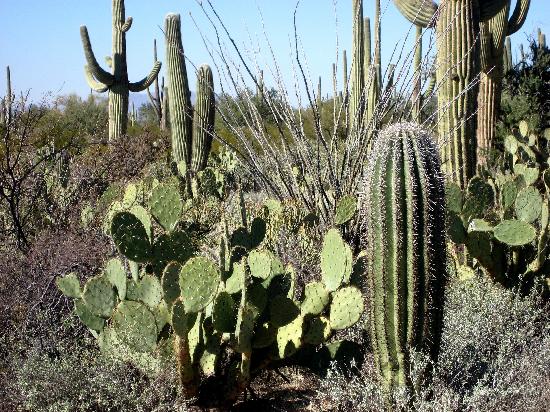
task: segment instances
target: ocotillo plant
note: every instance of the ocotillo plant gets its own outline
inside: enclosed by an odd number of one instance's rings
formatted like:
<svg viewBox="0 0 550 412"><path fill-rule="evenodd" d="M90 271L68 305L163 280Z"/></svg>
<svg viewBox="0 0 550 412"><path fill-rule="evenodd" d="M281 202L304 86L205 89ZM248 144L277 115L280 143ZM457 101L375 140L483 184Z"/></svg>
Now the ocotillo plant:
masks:
<svg viewBox="0 0 550 412"><path fill-rule="evenodd" d="M196 173L205 167L212 141L212 136L215 112L214 89L212 73L210 67L205 65L201 66L197 73L197 103L194 120L188 80L181 34L181 25L180 16L176 14L169 14L165 19L166 53L169 88L169 107L171 119L172 151L172 157L183 177L189 177L191 173Z"/></svg>
<svg viewBox="0 0 550 412"><path fill-rule="evenodd" d="M154 81L154 96L147 87L147 92L149 99L157 117L159 126L161 130L165 130L166 126L165 112L164 108L165 100L164 96L165 92L164 83L164 77L162 80L162 84L159 88L159 80L157 75ZM158 61L157 56L157 43L155 38L154 43L153 51L154 57L154 62Z"/></svg>
<svg viewBox="0 0 550 412"><path fill-rule="evenodd" d="M509 12L511 0L503 0L498 4L501 8L493 17L480 23L481 68L480 87L478 101L478 119L477 132L478 158L480 163L485 163L487 152L491 149L495 134L502 91L502 82L504 74L512 68L512 57L509 37L520 29L525 21L530 4L530 0L519 0L511 17L509 19Z"/></svg>
<svg viewBox="0 0 550 412"><path fill-rule="evenodd" d="M140 92L146 90L157 77L161 67L161 63L157 61L148 76L137 82L129 82L128 77L126 53L126 34L130 29L133 21L131 17L125 18L125 11L124 0L112 0L112 14L113 20L112 35L113 39L112 48L112 56L107 58L107 64L112 68L112 73L105 70L100 66L95 57L86 26L81 26L80 30L83 47L86 59L85 72L89 86L95 91L100 93L109 91L109 140L117 139L126 133L128 120L129 92Z"/></svg>
<svg viewBox="0 0 550 412"><path fill-rule="evenodd" d="M388 127L375 138L364 181L364 195L358 213L364 225L370 310L370 334L380 378L388 392L394 387L411 384L409 365L411 350L422 351L434 361L437 357L441 328L444 281L446 277L445 206L444 180L441 173L438 150L431 136L415 123L400 123Z"/></svg>
<svg viewBox="0 0 550 412"><path fill-rule="evenodd" d="M438 103L438 133L441 145L443 167L447 174L464 188L475 173L477 162L477 143L476 139L478 96L479 87L477 77L482 69L480 37L481 26L509 7L510 0L489 1L485 0L443 0L439 7L432 0L393 0L397 7L408 20L423 27L431 27L435 25L438 49L437 54ZM509 24L510 28L520 25L525 11L525 0L516 3L516 8Z"/></svg>

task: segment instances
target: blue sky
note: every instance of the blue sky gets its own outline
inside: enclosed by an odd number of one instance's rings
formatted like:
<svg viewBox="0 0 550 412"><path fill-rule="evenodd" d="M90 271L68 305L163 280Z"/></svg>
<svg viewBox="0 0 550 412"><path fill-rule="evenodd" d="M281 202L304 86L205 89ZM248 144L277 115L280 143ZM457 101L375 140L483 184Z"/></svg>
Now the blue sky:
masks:
<svg viewBox="0 0 550 412"><path fill-rule="evenodd" d="M62 94L77 93L84 96L89 92L83 73L84 58L78 29L81 24L87 25L96 56L103 64L103 57L111 53L111 0L0 0L0 95L5 94L4 67L9 64L12 71L12 80L16 91L31 89L31 97L39 100L45 93ZM130 80L135 81L145 76L152 66L152 42L155 37L159 42L159 59L163 61L164 49L161 30L165 15L170 12L180 13L182 17L183 42L186 54L195 64L212 63L189 13L195 18L203 33L213 40L213 30L195 0L126 0L126 14L134 18L133 26L127 36L128 67ZM340 50L351 48L351 0L301 0L297 16L299 34L307 55L307 61L312 77L323 76L323 95L331 89L331 66L336 56L336 34L338 31ZM296 0L211 0L239 46L250 46L250 37L264 36L259 10L263 13L265 28L282 69L288 68L290 78L289 40L293 33L293 14ZM395 8L391 0L382 0L382 49L383 63L388 61L396 43L405 38L411 27ZM537 26L550 35L550 2L546 0L533 0L526 24L512 38L513 46L517 45L536 33ZM365 0L365 15L374 17L374 1ZM263 51L263 56L269 60L269 54Z"/></svg>

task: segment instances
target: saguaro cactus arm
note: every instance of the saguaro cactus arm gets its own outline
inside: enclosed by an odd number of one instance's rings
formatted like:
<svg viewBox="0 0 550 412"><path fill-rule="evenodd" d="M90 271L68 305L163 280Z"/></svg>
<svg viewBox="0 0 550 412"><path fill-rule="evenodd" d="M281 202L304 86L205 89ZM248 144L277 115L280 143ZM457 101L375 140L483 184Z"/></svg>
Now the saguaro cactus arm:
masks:
<svg viewBox="0 0 550 412"><path fill-rule="evenodd" d="M525 22L530 5L530 0L517 0L515 8L513 13L508 23L508 28L507 35L509 36L517 32L522 26Z"/></svg>
<svg viewBox="0 0 550 412"><path fill-rule="evenodd" d="M98 82L102 83L107 86L109 86L113 84L115 80L114 76L110 73L106 71L100 66L95 57L91 44L86 26L81 26L80 29L81 38L86 59L89 71Z"/></svg>
<svg viewBox="0 0 550 412"><path fill-rule="evenodd" d="M84 68L86 79L89 86L95 91L99 93L102 93L107 91L109 87L102 83L96 80L89 66L90 65L85 65Z"/></svg>
<svg viewBox="0 0 550 412"><path fill-rule="evenodd" d="M128 17L125 22L121 27L121 32L125 33L129 31L131 27L133 22L133 18L132 17Z"/></svg>
<svg viewBox="0 0 550 412"><path fill-rule="evenodd" d="M412 23L422 26L423 28L432 27L435 22L434 16L438 8L437 4L430 0L394 0L395 5L404 17L408 19Z"/></svg>
<svg viewBox="0 0 550 412"><path fill-rule="evenodd" d="M161 62L156 61L151 71L148 76L137 82L129 82L129 90L132 92L140 92L148 88L154 81L157 77L162 66Z"/></svg>

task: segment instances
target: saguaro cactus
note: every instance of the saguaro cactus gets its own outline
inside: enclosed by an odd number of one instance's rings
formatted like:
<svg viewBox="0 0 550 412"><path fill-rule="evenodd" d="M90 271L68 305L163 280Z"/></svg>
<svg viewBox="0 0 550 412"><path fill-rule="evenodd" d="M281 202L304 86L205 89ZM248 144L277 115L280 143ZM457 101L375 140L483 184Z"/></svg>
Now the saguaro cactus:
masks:
<svg viewBox="0 0 550 412"><path fill-rule="evenodd" d="M157 117L159 126L161 130L165 130L166 126L165 111L165 97L164 76L162 79L162 84L163 85L159 86L159 80L157 75L154 81L154 94L152 94L147 87L147 92L149 99ZM158 61L157 56L157 43L155 38L153 48L154 62Z"/></svg>
<svg viewBox="0 0 550 412"><path fill-rule="evenodd" d="M201 170L206 166L206 162L211 146L215 112L214 89L212 73L210 67L206 65L201 66L198 71L197 105L195 109L195 118L193 122L193 108L191 102L191 94L189 89L186 65L181 35L181 23L180 16L176 14L168 14L165 21L166 47L166 53L169 88L169 105L171 125L172 145L172 157L183 176L187 176L189 172L195 173Z"/></svg>
<svg viewBox="0 0 550 412"><path fill-rule="evenodd" d="M437 78L440 83L438 90L438 132L441 145L443 167L447 174L464 188L471 177L475 174L477 163L477 141L476 136L478 97L478 85L477 76L483 68L487 53L478 39L487 31L484 25L499 20L499 15L507 16L510 0L442 0L439 8L432 0L394 0L395 4L404 16L413 23L423 27L436 26L438 48L437 55ZM521 25L528 8L529 0L519 0L510 22L510 31L514 32ZM484 96L487 92L482 86L481 92ZM499 53L502 58L502 45Z"/></svg>
<svg viewBox="0 0 550 412"><path fill-rule="evenodd" d="M357 132L361 127L364 104L363 92L364 90L364 46L363 23L363 4L362 0L353 0L353 31L352 54L351 93L350 91L349 115L351 130Z"/></svg>
<svg viewBox="0 0 550 412"><path fill-rule="evenodd" d="M137 82L129 82L128 78L126 52L126 34L132 26L132 18L125 19L125 13L124 0L113 0L112 5L113 24L112 31L113 42L112 47L112 56L106 59L112 70L112 74L100 66L95 57L91 44L86 26L81 26L80 30L83 47L86 59L85 72L89 86L96 92L109 92L109 139L114 140L125 134L127 129L129 92L140 92L146 90L157 77L162 64L157 60L148 76Z"/></svg>
<svg viewBox="0 0 550 412"><path fill-rule="evenodd" d="M7 125L10 121L12 112L12 102L13 96L12 94L11 75L10 67L8 65L6 68L6 94L2 100L2 104L0 110L1 122Z"/></svg>
<svg viewBox="0 0 550 412"><path fill-rule="evenodd" d="M377 366L381 380L388 391L397 386L410 384L409 367L411 349L422 351L435 360L437 356L441 327L444 282L446 278L445 216L444 181L440 169L438 150L431 136L418 125L411 123L400 123L389 127L379 134L373 143L372 154L366 173L364 184L365 191L361 208L366 212L362 217L366 236L365 240L370 301L370 332Z"/></svg>
<svg viewBox="0 0 550 412"><path fill-rule="evenodd" d="M526 18L530 4L530 0L517 0L513 14L509 19L509 13L511 0L502 1L502 8L491 18L480 23L481 67L480 88L478 98L478 125L477 129L478 159L484 164L487 151L491 148L494 138L502 91L501 85L504 73L512 68L512 57L509 36L521 28Z"/></svg>

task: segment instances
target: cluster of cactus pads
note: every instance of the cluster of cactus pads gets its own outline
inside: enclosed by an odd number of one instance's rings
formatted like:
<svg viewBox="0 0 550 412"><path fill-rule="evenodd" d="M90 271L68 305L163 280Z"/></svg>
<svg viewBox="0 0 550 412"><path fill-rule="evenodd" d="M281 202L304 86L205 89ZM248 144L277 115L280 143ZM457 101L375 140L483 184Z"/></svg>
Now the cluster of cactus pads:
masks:
<svg viewBox="0 0 550 412"><path fill-rule="evenodd" d="M514 286L521 282L528 285L549 275L548 259L550 175L547 168L548 154L548 137L538 136L530 131L527 122L522 121L516 134L508 135L505 140L505 148L512 167L511 173L493 172L474 177L469 181L467 189L463 191L456 185L451 183L447 184L448 224L449 237L456 245L464 245L468 253L489 276L507 286ZM471 276L471 271L467 267L458 265L463 277Z"/></svg>
<svg viewBox="0 0 550 412"><path fill-rule="evenodd" d="M410 368L410 358L412 349L423 352L435 361L437 356L441 331L444 284L446 279L445 214L445 200L444 181L440 169L438 150L431 136L417 124L401 123L389 127L381 132L374 141L371 158L366 172L361 210L366 212L363 216L366 250L366 270L370 308L370 333L376 364L382 381L389 394L394 387L411 385Z"/></svg>
<svg viewBox="0 0 550 412"><path fill-rule="evenodd" d="M219 261L198 255L180 224L184 207L176 185L157 184L151 191L145 207L135 204L123 210L118 210L109 218L111 236L118 250L126 259L130 274L126 271L124 261L117 258L108 261L102 274L88 280L82 289L75 274L58 278L57 283L64 295L75 299L75 309L82 322L93 331L105 352L122 356L140 366L157 365L172 355L176 362L183 395L196 396L202 380L212 376L223 380L224 398L230 402L245 389L256 373L270 364L292 356L303 349L326 344L328 353L334 353L340 342L327 343L335 331L347 328L359 321L363 312L363 298L359 289L351 284L355 264L350 247L345 243L337 229L331 229L326 233L320 257L321 280L306 284L301 294L296 285L296 274L291 266L285 267L277 256L262 246L267 224L260 218L255 218L249 226L239 227L230 234L226 227L220 243Z"/></svg>

